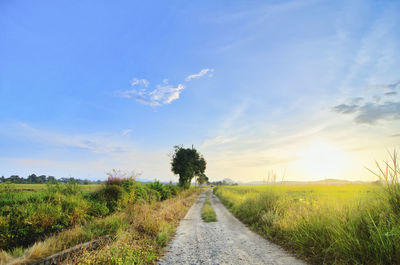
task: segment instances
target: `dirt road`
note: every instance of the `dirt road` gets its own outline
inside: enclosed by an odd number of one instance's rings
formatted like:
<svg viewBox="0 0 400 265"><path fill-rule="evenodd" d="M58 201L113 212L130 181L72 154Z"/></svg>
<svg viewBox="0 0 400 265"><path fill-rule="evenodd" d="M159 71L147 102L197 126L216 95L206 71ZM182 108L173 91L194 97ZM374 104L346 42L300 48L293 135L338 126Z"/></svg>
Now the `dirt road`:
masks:
<svg viewBox="0 0 400 265"><path fill-rule="evenodd" d="M172 264L277 264L285 264L298 265L307 263L297 259L291 254L287 253L278 246L264 239L250 230L229 213L216 196L210 193L210 201L217 215L218 221L211 223L206 223L201 220L201 209L205 200L205 193L202 193L180 224L175 237L167 247L167 252L163 258L159 261L159 265Z"/></svg>

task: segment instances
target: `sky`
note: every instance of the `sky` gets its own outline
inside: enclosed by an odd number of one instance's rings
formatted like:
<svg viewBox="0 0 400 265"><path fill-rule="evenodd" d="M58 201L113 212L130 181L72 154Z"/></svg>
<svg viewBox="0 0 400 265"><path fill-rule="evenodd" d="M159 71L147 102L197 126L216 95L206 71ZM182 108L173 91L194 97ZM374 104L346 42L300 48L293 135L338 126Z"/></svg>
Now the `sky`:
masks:
<svg viewBox="0 0 400 265"><path fill-rule="evenodd" d="M8 176L15 174L25 177L31 174L104 180L112 169L139 173L144 180L178 181L169 168L174 145L193 146L206 158L209 180L228 178L238 182L261 181L273 175L285 180L316 180L328 178L370 181L376 179L367 169L376 170L375 162L389 158L389 153L400 145L400 1L301 0L295 1L99 1L1 0L0 9L0 175Z"/></svg>

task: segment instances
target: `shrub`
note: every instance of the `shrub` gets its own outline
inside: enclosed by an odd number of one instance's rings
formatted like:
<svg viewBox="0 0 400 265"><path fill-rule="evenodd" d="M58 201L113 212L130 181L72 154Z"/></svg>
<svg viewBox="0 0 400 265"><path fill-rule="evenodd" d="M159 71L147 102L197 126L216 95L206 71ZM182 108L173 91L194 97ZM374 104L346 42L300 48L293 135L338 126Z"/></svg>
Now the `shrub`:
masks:
<svg viewBox="0 0 400 265"><path fill-rule="evenodd" d="M98 217L107 215L110 211L107 206L107 203L105 202L91 201L90 204L88 211L88 214L95 217Z"/></svg>
<svg viewBox="0 0 400 265"><path fill-rule="evenodd" d="M121 201L124 194L124 190L123 189L120 185L113 184L103 185L102 189L98 190L94 196L95 200L101 201L105 201L106 205L110 212L114 212L115 210L119 209L121 205Z"/></svg>
<svg viewBox="0 0 400 265"><path fill-rule="evenodd" d="M172 196L176 196L180 191L181 190L179 186L175 185L170 183L170 184L165 185L166 188L169 189Z"/></svg>
<svg viewBox="0 0 400 265"><path fill-rule="evenodd" d="M153 190L157 191L160 195L160 200L165 200L171 197L171 193L170 189L158 181L154 181L153 183L148 184L148 187Z"/></svg>

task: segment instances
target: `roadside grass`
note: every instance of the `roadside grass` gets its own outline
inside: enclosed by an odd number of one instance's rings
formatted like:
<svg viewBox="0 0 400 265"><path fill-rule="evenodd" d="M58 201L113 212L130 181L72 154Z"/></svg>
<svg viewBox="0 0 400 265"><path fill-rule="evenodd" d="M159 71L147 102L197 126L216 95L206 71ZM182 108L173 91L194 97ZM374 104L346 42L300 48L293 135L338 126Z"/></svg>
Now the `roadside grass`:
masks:
<svg viewBox="0 0 400 265"><path fill-rule="evenodd" d="M395 154L390 165L386 163L380 169L377 175L385 182L380 185L345 185L337 186L319 185L297 186L251 186L219 187L215 190L216 194L232 213L253 230L275 242L296 253L307 261L313 264L400 264L400 184L398 178L400 171Z"/></svg>
<svg viewBox="0 0 400 265"><path fill-rule="evenodd" d="M10 260L35 260L40 257L44 257L65 248L97 238L104 235L117 234L127 228L131 222L127 222L128 209L137 211L132 205L143 207L167 200L175 196L182 196L189 191L183 191L177 186L169 184L165 185L156 181L152 183L142 184L130 179L109 179L105 184L100 185L90 192L81 190L82 185L72 184L46 184L44 190L32 191L21 191L12 184L0 184L0 264L6 263ZM159 241L165 243L168 239L168 225L163 225L163 234Z"/></svg>
<svg viewBox="0 0 400 265"><path fill-rule="evenodd" d="M197 188L191 188L191 189L180 192L177 196L161 202L150 204L137 204L133 205L124 211L126 220L130 224L126 228L122 229L117 233L116 238L111 244L104 244L101 248L91 251L86 251L70 260L70 263L87 264L154 264L163 252L163 248L167 245L180 221L185 215L187 211L196 199L201 190Z"/></svg>
<svg viewBox="0 0 400 265"><path fill-rule="evenodd" d="M163 247L167 244L179 221L184 215L201 190L192 188L192 189L179 192L176 196L163 201L143 202L128 205L122 210L106 217L97 219L82 225L77 225L71 229L65 230L55 235L47 237L45 240L36 242L31 247L25 248L20 247L8 252L0 250L0 264L24 264L38 260L70 247L95 239L105 235L112 235L113 239L112 244L104 244L101 249L90 251L86 251L72 257L72 263L95 264L148 264L154 262L161 253Z"/></svg>
<svg viewBox="0 0 400 265"><path fill-rule="evenodd" d="M209 191L207 191L206 195L206 199L201 212L202 220L205 222L216 222L217 220L216 214L210 203L209 198Z"/></svg>

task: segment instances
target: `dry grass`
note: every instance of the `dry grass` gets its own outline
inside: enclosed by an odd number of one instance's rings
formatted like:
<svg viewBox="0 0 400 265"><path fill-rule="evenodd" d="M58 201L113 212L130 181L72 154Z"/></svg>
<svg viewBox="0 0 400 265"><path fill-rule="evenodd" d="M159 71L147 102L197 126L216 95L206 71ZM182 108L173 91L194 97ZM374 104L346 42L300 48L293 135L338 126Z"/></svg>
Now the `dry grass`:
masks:
<svg viewBox="0 0 400 265"><path fill-rule="evenodd" d="M102 248L91 251L87 251L75 259L71 262L85 264L151 264L155 263L173 234L177 225L184 216L199 194L200 190L195 192L185 191L176 197L160 202L154 204L134 205L128 210L129 216L130 227L118 234L117 238L112 244L104 245Z"/></svg>

